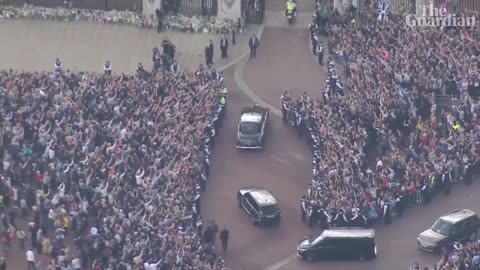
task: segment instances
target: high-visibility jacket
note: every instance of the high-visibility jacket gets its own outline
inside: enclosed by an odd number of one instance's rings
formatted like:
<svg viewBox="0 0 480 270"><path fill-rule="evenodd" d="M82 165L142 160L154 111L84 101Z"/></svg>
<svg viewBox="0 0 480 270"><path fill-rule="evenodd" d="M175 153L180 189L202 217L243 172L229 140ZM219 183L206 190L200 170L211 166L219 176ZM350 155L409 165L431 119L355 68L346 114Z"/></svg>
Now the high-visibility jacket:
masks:
<svg viewBox="0 0 480 270"><path fill-rule="evenodd" d="M457 124L453 124L452 127L453 130L458 132L458 130L459 132L461 128L460 124L456 123Z"/></svg>
<svg viewBox="0 0 480 270"><path fill-rule="evenodd" d="M293 11L295 8L295 3L289 1L288 3L287 1L287 11Z"/></svg>
<svg viewBox="0 0 480 270"><path fill-rule="evenodd" d="M221 89L220 92L221 95L227 95L228 93L228 89L225 87Z"/></svg>
<svg viewBox="0 0 480 270"><path fill-rule="evenodd" d="M430 186L433 187L436 185L436 181L435 174L431 173L429 179L430 177Z"/></svg>
<svg viewBox="0 0 480 270"><path fill-rule="evenodd" d="M220 105L225 105L226 104L226 100L225 97L221 97L220 101Z"/></svg>

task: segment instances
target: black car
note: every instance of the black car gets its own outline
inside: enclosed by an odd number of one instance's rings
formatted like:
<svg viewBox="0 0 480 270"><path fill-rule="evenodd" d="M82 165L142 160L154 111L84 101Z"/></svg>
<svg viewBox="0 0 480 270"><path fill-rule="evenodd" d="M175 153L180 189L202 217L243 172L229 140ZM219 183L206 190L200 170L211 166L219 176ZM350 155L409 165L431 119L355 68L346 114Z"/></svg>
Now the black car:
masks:
<svg viewBox="0 0 480 270"><path fill-rule="evenodd" d="M430 229L426 230L419 235L417 239L417 246L426 251L435 253L440 252L445 248L447 248L455 242L459 242L467 240L474 240L477 238L477 234L480 227L480 219L472 210L466 209L459 209L448 213L442 216L433 223Z"/></svg>
<svg viewBox="0 0 480 270"><path fill-rule="evenodd" d="M306 238L300 242L297 248L297 254L299 257L308 261L314 261L320 259L354 259L363 260L376 258L377 250L375 242L375 233L373 229L366 228L346 227L341 228L332 228L324 230L321 235L315 238Z"/></svg>
<svg viewBox="0 0 480 270"><path fill-rule="evenodd" d="M299 257L308 261L313 261L321 259L357 259L362 261L375 258L377 255L377 247L375 243L375 231L372 229L352 227L344 227L340 228L331 228L323 231L321 235L315 238L306 238L299 243L297 249L297 254Z"/></svg>
<svg viewBox="0 0 480 270"><path fill-rule="evenodd" d="M279 224L281 217L281 212L279 208L276 200L271 192L261 187L251 186L240 189L237 195L238 203L239 207L244 209L249 216L251 221L253 225L266 224Z"/></svg>

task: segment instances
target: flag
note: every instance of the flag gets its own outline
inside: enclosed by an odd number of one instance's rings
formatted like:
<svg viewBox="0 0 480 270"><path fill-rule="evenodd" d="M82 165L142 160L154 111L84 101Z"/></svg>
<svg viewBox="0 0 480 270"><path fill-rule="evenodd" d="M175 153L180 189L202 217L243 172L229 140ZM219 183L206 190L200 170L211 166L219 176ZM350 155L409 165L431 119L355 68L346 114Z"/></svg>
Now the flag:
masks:
<svg viewBox="0 0 480 270"><path fill-rule="evenodd" d="M379 0L378 2L377 15L378 13L377 20L383 22L388 22L389 9L390 5L390 0Z"/></svg>

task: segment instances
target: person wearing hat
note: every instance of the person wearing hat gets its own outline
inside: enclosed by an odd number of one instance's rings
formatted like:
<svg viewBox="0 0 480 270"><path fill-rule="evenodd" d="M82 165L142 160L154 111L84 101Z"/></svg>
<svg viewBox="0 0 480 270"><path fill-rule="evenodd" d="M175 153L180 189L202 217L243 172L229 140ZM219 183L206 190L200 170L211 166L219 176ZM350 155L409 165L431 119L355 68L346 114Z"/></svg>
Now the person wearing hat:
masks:
<svg viewBox="0 0 480 270"><path fill-rule="evenodd" d="M301 199L301 220L304 224L306 222L306 218L308 207L306 199L306 197L304 194Z"/></svg>
<svg viewBox="0 0 480 270"><path fill-rule="evenodd" d="M291 99L289 95L287 90L286 90L282 93L281 97L282 107L282 118L284 122L287 122L288 110L288 103Z"/></svg>
<svg viewBox="0 0 480 270"><path fill-rule="evenodd" d="M324 65L323 61L324 53L324 48L322 43L321 40L318 44L317 49L317 58L320 65Z"/></svg>
<svg viewBox="0 0 480 270"><path fill-rule="evenodd" d="M313 55L317 55L317 51L318 43L319 41L318 36L316 32L312 32L311 37L311 41L312 51Z"/></svg>

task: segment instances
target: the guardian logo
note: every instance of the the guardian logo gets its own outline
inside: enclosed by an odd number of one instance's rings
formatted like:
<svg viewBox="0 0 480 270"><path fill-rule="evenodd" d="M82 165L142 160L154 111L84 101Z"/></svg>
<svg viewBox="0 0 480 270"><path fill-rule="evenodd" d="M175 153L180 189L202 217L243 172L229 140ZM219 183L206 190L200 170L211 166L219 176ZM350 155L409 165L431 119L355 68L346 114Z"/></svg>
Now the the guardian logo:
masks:
<svg viewBox="0 0 480 270"><path fill-rule="evenodd" d="M447 12L446 6L444 5L439 8L436 7L432 4L428 5L420 5L419 10L418 15L410 14L406 16L406 24L411 27L415 26L436 27L471 27L475 26L476 20L475 16L467 17L460 17L455 14L451 14Z"/></svg>

